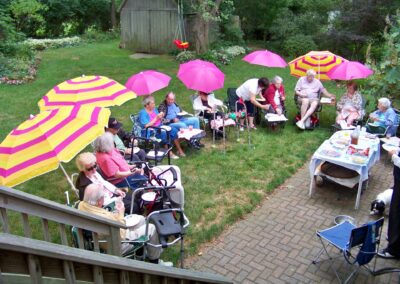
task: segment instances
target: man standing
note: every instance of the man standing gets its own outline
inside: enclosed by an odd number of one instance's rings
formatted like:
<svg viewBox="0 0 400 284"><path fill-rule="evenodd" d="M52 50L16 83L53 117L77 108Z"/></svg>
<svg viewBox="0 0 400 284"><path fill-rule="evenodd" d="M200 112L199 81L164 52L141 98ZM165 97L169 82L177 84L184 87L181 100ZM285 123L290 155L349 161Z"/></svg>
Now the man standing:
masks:
<svg viewBox="0 0 400 284"><path fill-rule="evenodd" d="M313 114L317 107L319 103L319 94L321 93L328 97L332 99L333 104L337 98L332 94L328 93L319 80L315 78L316 73L313 69L309 69L306 73L306 76L300 78L297 83L295 89L295 93L299 97L301 104L301 119L295 124L301 129L305 129L305 121Z"/></svg>
<svg viewBox="0 0 400 284"><path fill-rule="evenodd" d="M259 96L264 89L268 88L269 84L269 80L266 78L262 78L258 79L250 79L246 81L240 86L236 90L236 94L238 98L238 101L242 101L244 102L237 104L239 112L244 109L243 103L245 104L247 110L247 114L249 122L249 127L252 129L256 129L254 122L254 106L258 107L262 109L268 110L270 106L269 104L263 105L259 103L256 98L258 94ZM240 121L240 131L244 131L244 117Z"/></svg>
<svg viewBox="0 0 400 284"><path fill-rule="evenodd" d="M394 179L393 193L390 205L389 215L388 234L388 243L387 247L379 252L378 255L383 258L391 259L395 258L400 260L400 160L399 153L398 154L396 150L388 151L394 165L393 173Z"/></svg>

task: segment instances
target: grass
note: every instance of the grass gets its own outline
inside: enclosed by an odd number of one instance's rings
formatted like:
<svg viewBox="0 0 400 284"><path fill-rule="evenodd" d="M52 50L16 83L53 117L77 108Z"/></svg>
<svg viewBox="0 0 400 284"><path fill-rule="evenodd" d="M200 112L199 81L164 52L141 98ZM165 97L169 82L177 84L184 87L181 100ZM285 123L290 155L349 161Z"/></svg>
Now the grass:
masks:
<svg viewBox="0 0 400 284"><path fill-rule="evenodd" d="M230 130L226 153L222 149L219 141L216 148L212 148L210 138L206 140L207 147L200 151L187 149L187 157L173 162L181 168L185 190L185 209L191 223L186 239L186 249L191 254L195 254L201 245L218 236L224 229L255 209L272 190L280 185L308 160L320 143L329 136L329 126L334 121L335 109L329 106L324 107L321 118L321 127L313 131L302 132L290 123L280 132L272 132L263 127L252 133L252 147L247 146L246 134L241 134L242 142L237 143L235 130ZM133 74L143 70L156 69L173 77L169 87L156 93L156 101L160 102L168 91L173 91L177 96L177 100L184 109L191 111L189 96L193 91L186 89L176 76L179 65L174 59L168 56L135 60L129 58L130 51L118 49L118 41L112 41L107 43L89 44L76 47L44 51L36 80L30 84L18 86L0 86L0 103L3 107L0 117L0 139L3 140L10 131L30 115L38 112L37 101L56 84L83 74L90 75L94 74L107 76L123 83ZM238 86L247 79L264 76L270 78L277 75L282 76L287 92L287 105L289 112L288 116L291 120L296 112L292 98L293 90L297 79L289 75L289 69L276 69L250 65L237 58L231 65L221 68L225 75L225 88L216 92L217 98L226 99L226 88ZM64 191L68 190L67 182L60 169L25 182L14 188L55 201L65 203ZM112 114L123 122L126 129L130 129L129 114L137 112L141 107L141 98L127 102L123 106L111 108ZM323 83L330 92L340 96L344 91L337 88L333 82ZM77 171L73 161L65 165L67 172L71 173ZM168 253L167 258L176 259L177 251ZM14 229L20 231L17 220ZM36 227L34 221L32 227Z"/></svg>

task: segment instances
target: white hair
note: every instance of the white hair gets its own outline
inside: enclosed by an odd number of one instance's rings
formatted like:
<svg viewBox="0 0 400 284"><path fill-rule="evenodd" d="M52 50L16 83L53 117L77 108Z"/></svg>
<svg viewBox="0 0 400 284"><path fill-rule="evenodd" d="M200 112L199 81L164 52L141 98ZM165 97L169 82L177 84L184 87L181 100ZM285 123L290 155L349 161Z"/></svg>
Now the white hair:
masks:
<svg viewBox="0 0 400 284"><path fill-rule="evenodd" d="M91 205L96 206L99 200L104 196L103 193L102 189L101 189L99 184L93 183L91 184L90 184L85 188L83 201Z"/></svg>
<svg viewBox="0 0 400 284"><path fill-rule="evenodd" d="M272 83L275 83L273 84L278 83L282 83L283 81L283 80L280 76L276 76L272 79Z"/></svg>
<svg viewBox="0 0 400 284"><path fill-rule="evenodd" d="M114 147L114 136L113 134L109 132L105 132L105 133L98 137L93 143L93 147L95 152L108 153L112 151Z"/></svg>
<svg viewBox="0 0 400 284"><path fill-rule="evenodd" d="M145 108L150 102L154 102L155 100L153 96L149 95L145 97L144 98L142 102L142 104Z"/></svg>
<svg viewBox="0 0 400 284"><path fill-rule="evenodd" d="M383 98L378 99L378 101L383 107L387 109L390 108L391 104L390 100L387 98L383 97Z"/></svg>
<svg viewBox="0 0 400 284"><path fill-rule="evenodd" d="M316 71L312 69L308 69L310 70L307 70L306 75L307 76L316 76Z"/></svg>

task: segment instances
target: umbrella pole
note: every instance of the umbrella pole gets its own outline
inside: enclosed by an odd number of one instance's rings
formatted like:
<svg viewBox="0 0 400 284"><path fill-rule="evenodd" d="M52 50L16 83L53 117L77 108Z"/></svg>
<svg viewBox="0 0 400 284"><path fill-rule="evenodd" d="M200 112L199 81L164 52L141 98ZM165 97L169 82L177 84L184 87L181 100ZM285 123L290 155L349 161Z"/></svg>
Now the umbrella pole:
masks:
<svg viewBox="0 0 400 284"><path fill-rule="evenodd" d="M241 116L238 113L238 101L236 101L235 104L235 110L236 118L237 134L237 142L240 142L240 117L237 116Z"/></svg>
<svg viewBox="0 0 400 284"><path fill-rule="evenodd" d="M247 131L248 137L248 146L251 147L251 139L250 134L251 136L250 131L249 122L247 108L245 104L244 107L246 116L245 118ZM254 124L254 121L253 122Z"/></svg>
<svg viewBox="0 0 400 284"><path fill-rule="evenodd" d="M75 187L71 179L67 173L65 169L60 162L60 167L67 179L69 184L70 184L72 190L75 191Z"/></svg>
<svg viewBox="0 0 400 284"><path fill-rule="evenodd" d="M213 134L213 142L212 147L214 148L216 147L215 142L215 137L216 127L216 123L217 123L215 119L216 117L215 118L216 114L216 111L214 111L213 114L214 126L212 130Z"/></svg>

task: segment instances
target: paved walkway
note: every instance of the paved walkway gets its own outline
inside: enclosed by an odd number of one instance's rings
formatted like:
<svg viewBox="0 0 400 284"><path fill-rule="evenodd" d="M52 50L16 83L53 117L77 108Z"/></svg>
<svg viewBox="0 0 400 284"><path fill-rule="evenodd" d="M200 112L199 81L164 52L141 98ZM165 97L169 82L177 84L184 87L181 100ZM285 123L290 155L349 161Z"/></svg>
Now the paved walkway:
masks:
<svg viewBox="0 0 400 284"><path fill-rule="evenodd" d="M201 256L191 259L189 263L192 269L220 274L233 279L235 283L337 283L337 280L327 261L316 265L311 263L321 247L320 243L315 234L316 230L332 226L334 217L341 214L345 214L355 217L357 223L361 224L373 218L369 214L370 202L375 199L377 194L390 186L393 180L392 173L392 165L388 162L386 153L382 153L381 162L372 168L368 188L361 198L361 205L359 210L354 209L356 191L329 184L325 184L317 189L312 199L308 197L309 182L308 163L280 187L257 209L244 220L237 223L229 229L211 245L204 249ZM400 283L399 274L394 273L373 277L362 271L354 283ZM377 267L400 267L400 261L377 259ZM334 263L343 272L349 271L349 267L338 261ZM386 222L382 236L384 240L387 229ZM386 239L380 246L386 247Z"/></svg>

